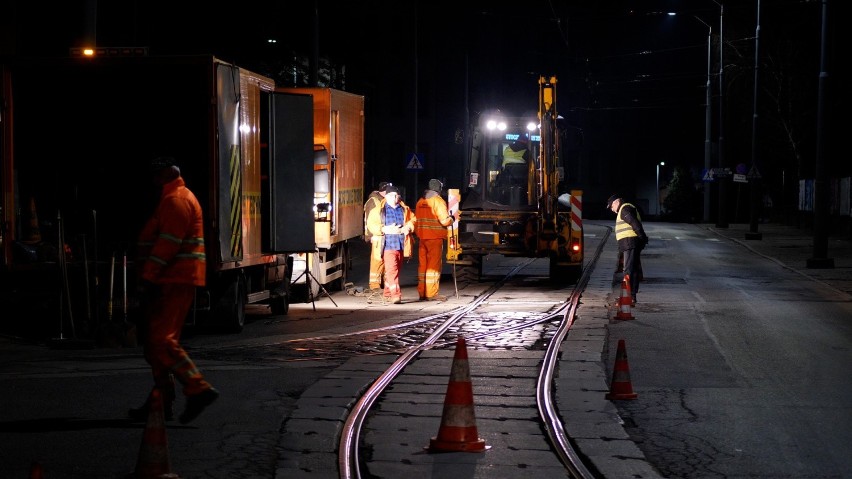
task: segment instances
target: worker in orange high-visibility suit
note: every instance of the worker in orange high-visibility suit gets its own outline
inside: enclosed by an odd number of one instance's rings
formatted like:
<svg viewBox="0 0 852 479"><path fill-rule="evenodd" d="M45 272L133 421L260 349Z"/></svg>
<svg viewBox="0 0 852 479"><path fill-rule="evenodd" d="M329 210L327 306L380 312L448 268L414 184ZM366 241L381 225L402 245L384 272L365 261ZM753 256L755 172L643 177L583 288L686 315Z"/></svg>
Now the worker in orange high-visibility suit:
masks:
<svg viewBox="0 0 852 479"><path fill-rule="evenodd" d="M447 227L453 223L454 219L441 195L443 185L438 179L430 179L428 188L416 204L415 213L417 220L415 227L415 231L419 240L418 257L418 292L421 301L426 300L446 301L446 296L439 294L441 273L443 262L443 245L447 237Z"/></svg>
<svg viewBox="0 0 852 479"><path fill-rule="evenodd" d="M141 231L139 238L139 285L143 300L143 315L141 327L144 331L143 355L153 371L154 387L161 390L166 420L172 417L175 397L174 378L181 383L186 399L186 407L178 419L184 424L190 422L218 398L219 394L206 380L180 344L179 339L187 315L194 300L196 287L206 286L206 261L202 209L195 195L187 187L173 158L163 157L154 160L151 166L155 184L160 185L162 189L158 206ZM130 409L129 416L136 420L147 420L150 397L141 408Z"/></svg>

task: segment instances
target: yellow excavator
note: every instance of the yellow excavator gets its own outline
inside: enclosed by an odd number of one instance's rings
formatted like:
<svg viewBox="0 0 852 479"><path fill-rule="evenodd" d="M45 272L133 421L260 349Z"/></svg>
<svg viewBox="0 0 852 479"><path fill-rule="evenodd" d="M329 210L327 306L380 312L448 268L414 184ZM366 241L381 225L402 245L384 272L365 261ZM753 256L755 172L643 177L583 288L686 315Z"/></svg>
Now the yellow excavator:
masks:
<svg viewBox="0 0 852 479"><path fill-rule="evenodd" d="M541 76L539 80L538 114L527 117L505 115L499 111L483 112L470 135L469 161L466 168L467 188L448 191L448 204L451 210L458 211L457 220L449 231L448 263L455 266L459 278L478 280L482 273L482 263L486 256L493 254L515 257L549 258L549 273L551 281L565 283L578 279L583 270L584 248L582 218L582 190L569 190L560 145L565 135L564 120L558 115L556 107L556 78Z"/></svg>

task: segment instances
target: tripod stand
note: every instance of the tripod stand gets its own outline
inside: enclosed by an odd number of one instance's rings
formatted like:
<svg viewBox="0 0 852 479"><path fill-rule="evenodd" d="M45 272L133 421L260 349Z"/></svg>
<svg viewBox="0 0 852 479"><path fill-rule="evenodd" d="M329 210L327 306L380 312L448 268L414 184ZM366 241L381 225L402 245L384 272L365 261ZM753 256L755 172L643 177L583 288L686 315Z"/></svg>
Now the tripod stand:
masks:
<svg viewBox="0 0 852 479"><path fill-rule="evenodd" d="M316 312L315 299L311 285L312 280L318 286L319 290L327 296L331 300L335 307L339 307L330 294L318 280L311 274L309 265L307 259L306 260L305 269L297 278L293 280L291 284L299 281L303 277L305 277L305 281L307 288L309 297L314 311Z"/></svg>

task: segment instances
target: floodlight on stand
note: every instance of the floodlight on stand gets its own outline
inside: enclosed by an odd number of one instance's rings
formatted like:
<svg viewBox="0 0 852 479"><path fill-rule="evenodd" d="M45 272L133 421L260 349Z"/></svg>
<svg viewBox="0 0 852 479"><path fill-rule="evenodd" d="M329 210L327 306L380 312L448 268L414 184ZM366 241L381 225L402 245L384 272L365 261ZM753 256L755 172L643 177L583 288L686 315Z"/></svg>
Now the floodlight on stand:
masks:
<svg viewBox="0 0 852 479"><path fill-rule="evenodd" d="M325 222L330 221L330 214L332 209L331 204L327 202L315 204L313 208L315 219L315 221Z"/></svg>

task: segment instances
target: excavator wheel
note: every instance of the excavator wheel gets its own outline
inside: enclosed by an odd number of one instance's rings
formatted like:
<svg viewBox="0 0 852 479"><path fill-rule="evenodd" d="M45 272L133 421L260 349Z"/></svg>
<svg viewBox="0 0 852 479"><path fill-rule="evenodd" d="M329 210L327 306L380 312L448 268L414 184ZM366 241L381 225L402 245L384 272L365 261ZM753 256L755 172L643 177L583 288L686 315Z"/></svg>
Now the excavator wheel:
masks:
<svg viewBox="0 0 852 479"><path fill-rule="evenodd" d="M549 272L549 276L552 283L560 285L570 284L577 281L580 277L582 273L582 267L575 265L560 265L557 257L550 258Z"/></svg>
<svg viewBox="0 0 852 479"><path fill-rule="evenodd" d="M474 283L481 281L482 269L482 257L477 255L478 256L468 256L463 259L464 263L457 264L456 269L457 281L461 282Z"/></svg>

